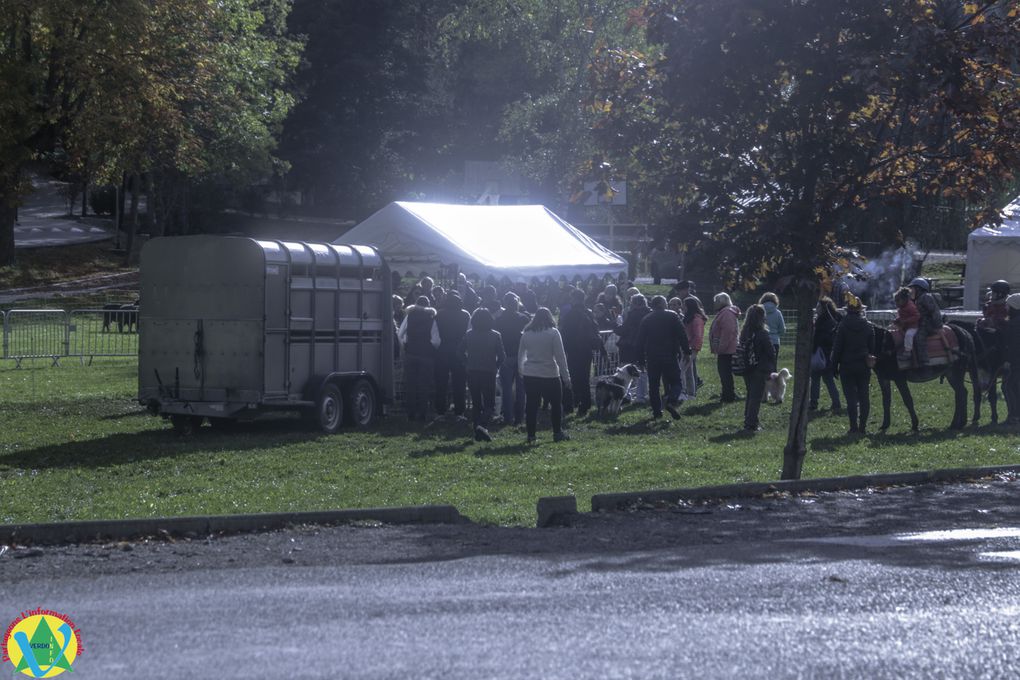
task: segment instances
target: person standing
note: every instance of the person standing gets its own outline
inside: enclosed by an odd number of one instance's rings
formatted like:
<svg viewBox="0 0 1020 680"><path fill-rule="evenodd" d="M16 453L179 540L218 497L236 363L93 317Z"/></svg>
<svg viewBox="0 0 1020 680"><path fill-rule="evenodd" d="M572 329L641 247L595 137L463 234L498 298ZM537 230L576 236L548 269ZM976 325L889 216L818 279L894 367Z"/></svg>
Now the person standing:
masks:
<svg viewBox="0 0 1020 680"><path fill-rule="evenodd" d="M732 304L730 296L722 291L713 298L716 314L710 327L709 338L711 352L717 356L717 368L721 384L721 393L720 398L723 403L731 403L742 398L735 392L732 368L732 359L737 350L739 333L739 325L738 320L741 314L740 308Z"/></svg>
<svg viewBox="0 0 1020 680"><path fill-rule="evenodd" d="M762 305L756 303L748 309L740 335L740 351L745 353L745 365L747 369L743 376L745 384L746 395L744 415L744 431L756 432L761 430L759 414L765 391L765 384L770 374L776 370L776 360L775 351L765 323L766 312Z"/></svg>
<svg viewBox="0 0 1020 680"><path fill-rule="evenodd" d="M690 349L682 320L677 313L667 308L667 299L663 296L657 295L651 299L651 311L643 317L639 327L638 342L640 361L647 369L649 395L653 418L662 418L663 405L659 390L660 381L664 382L664 389L666 396L665 408L675 420L681 416L678 410L680 395L684 387L680 366L680 354L689 355Z"/></svg>
<svg viewBox="0 0 1020 680"><path fill-rule="evenodd" d="M638 338L638 334L641 322L650 311L645 296L636 292L630 295L629 302L630 306L621 323L613 332L620 337L617 345L619 352L619 360L621 364L639 364L642 360ZM648 379L647 373L643 373L635 382L636 398L637 403L643 403L647 399ZM628 290L638 291L633 288Z"/></svg>
<svg viewBox="0 0 1020 680"><path fill-rule="evenodd" d="M847 406L850 427L847 434L865 434L870 410L870 379L875 347L874 331L864 317L864 307L860 299L848 292L845 317L837 329L832 350L832 363L835 373L839 376Z"/></svg>
<svg viewBox="0 0 1020 680"><path fill-rule="evenodd" d="M831 360L832 349L836 331L841 317L831 298L824 296L819 300L815 311L813 335L813 357L821 356L821 364L812 366L810 382L809 410L814 411L818 409L821 386L823 381L831 401L831 413L836 414L841 412L839 391L836 386Z"/></svg>
<svg viewBox="0 0 1020 680"><path fill-rule="evenodd" d="M493 314L484 307L478 307L471 318L471 328L466 334L461 344L460 352L464 355L473 410L474 437L476 441L493 441L487 427L494 411L497 369L505 363L506 355L501 335L493 328Z"/></svg>
<svg viewBox="0 0 1020 680"><path fill-rule="evenodd" d="M555 326L551 312L545 307L540 307L534 317L524 329L519 345L518 354L519 371L523 378L526 396L525 410L526 414L527 441L530 445L536 441L537 418L540 403L543 398L550 404L550 412L554 438L557 442L570 439L562 427L562 390L565 383L569 387L570 377L561 336Z"/></svg>
<svg viewBox="0 0 1020 680"><path fill-rule="evenodd" d="M1004 349L1004 367L1008 372L1004 380L1003 390L1006 397L1008 415L1007 424L1020 424L1020 293L1009 294L1006 300L1008 318L1003 330L1005 336Z"/></svg>
<svg viewBox="0 0 1020 680"><path fill-rule="evenodd" d="M764 307L766 315L766 325L774 350L776 357L778 358L782 336L786 331L785 320L779 306L779 300L776 294L772 292L768 292L761 296L759 303Z"/></svg>
<svg viewBox="0 0 1020 680"><path fill-rule="evenodd" d="M569 372L572 378L573 394L578 416L583 417L590 410L592 403L590 381L593 359L593 352L600 350L605 352L594 316L585 306L585 292L576 288L571 294L571 302L569 310L560 317L559 328L565 350Z"/></svg>
<svg viewBox="0 0 1020 680"><path fill-rule="evenodd" d="M452 398L454 406L454 414L458 417L464 417L466 402L465 392L467 376L463 357L458 350L470 323L470 314L462 308L462 302L459 294L454 291L446 295L443 308L436 313L436 322L440 338L436 368L436 412L440 415L445 415L449 405L448 385L452 391Z"/></svg>
<svg viewBox="0 0 1020 680"><path fill-rule="evenodd" d="M683 317L689 345L691 349L691 356L690 360L694 379L694 389L700 388L703 384L697 369L697 357L703 346L704 332L705 323L708 318L699 298L690 294L683 302L684 308Z"/></svg>
<svg viewBox="0 0 1020 680"><path fill-rule="evenodd" d="M520 425L524 416L525 394L524 385L518 366L517 357L522 331L532 318L521 311L520 300L514 292L507 292L503 299L504 311L495 319L494 328L501 335L506 358L499 371L499 378L502 396L501 409L504 424Z"/></svg>
<svg viewBox="0 0 1020 680"><path fill-rule="evenodd" d="M436 324L436 310L429 306L429 299L423 295L417 299L415 304L408 307L406 313L397 333L398 339L404 348L404 400L409 422L426 418L428 411L428 402L432 392L435 369L436 352L440 342L438 328Z"/></svg>

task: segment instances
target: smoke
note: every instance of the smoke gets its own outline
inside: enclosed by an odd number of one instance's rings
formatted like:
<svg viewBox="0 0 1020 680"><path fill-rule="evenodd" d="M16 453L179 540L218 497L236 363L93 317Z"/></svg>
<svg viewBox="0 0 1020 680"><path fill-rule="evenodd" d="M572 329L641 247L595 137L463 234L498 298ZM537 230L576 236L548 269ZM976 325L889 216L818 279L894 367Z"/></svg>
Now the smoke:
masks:
<svg viewBox="0 0 1020 680"><path fill-rule="evenodd" d="M853 293L862 299L870 308L894 308L893 296L899 288L909 282L914 275L914 254L917 250L917 244L908 242L905 246L884 251L879 256L865 260L863 258L855 265L853 277L848 279L848 283Z"/></svg>

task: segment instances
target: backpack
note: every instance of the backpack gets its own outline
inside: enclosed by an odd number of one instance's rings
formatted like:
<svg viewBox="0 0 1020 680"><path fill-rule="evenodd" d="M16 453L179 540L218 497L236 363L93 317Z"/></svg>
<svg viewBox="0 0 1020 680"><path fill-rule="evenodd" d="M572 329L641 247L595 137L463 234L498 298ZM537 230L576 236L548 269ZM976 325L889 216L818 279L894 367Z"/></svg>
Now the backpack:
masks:
<svg viewBox="0 0 1020 680"><path fill-rule="evenodd" d="M731 364L731 369L733 374L739 376L744 376L751 372L758 364L758 359L754 345L754 337L752 336L739 344L736 352L733 356Z"/></svg>

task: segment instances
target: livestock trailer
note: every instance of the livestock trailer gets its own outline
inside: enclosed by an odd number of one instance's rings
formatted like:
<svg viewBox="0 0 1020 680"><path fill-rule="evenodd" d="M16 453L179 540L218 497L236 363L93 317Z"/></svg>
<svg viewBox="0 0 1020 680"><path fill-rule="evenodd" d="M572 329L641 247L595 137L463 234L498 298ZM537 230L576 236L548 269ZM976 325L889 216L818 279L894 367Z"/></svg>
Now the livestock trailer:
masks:
<svg viewBox="0 0 1020 680"><path fill-rule="evenodd" d="M393 399L393 331L390 272L385 261L374 247L310 243L217 236L190 236L152 239L142 248L139 318L139 402L155 414L169 418L177 429L187 432L207 419L214 425L253 418L268 410L302 411L327 432L336 432L344 422L365 427Z"/></svg>

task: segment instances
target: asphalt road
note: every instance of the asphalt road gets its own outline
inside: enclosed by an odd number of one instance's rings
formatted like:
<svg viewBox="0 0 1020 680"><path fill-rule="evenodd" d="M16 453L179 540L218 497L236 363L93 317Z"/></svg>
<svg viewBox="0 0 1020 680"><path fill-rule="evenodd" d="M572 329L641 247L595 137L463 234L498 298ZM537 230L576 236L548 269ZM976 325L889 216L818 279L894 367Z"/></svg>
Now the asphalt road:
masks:
<svg viewBox="0 0 1020 680"><path fill-rule="evenodd" d="M304 527L264 535L48 549L32 558L22 549L0 556L0 600L9 619L21 609L41 606L67 613L81 629L85 653L73 666L77 678L1011 678L1016 677L1020 639L1020 518L1015 481L787 497L581 517L572 527L542 530L483 527Z"/></svg>

